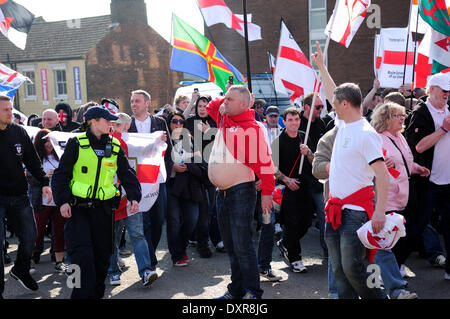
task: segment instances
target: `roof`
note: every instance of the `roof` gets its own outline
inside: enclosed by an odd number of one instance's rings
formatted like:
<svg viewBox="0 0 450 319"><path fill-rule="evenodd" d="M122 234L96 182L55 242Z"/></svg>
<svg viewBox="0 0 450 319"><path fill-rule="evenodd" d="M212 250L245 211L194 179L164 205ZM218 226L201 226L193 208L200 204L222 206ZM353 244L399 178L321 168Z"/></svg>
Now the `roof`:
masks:
<svg viewBox="0 0 450 319"><path fill-rule="evenodd" d="M102 16L84 18L77 20L67 20L52 22L47 22L40 17L35 19L28 35L26 49L22 50L18 48L4 36L0 34L0 62L7 63L7 54L9 54L11 62L23 62L57 60L72 58L80 58L86 55L111 29L111 15Z"/></svg>

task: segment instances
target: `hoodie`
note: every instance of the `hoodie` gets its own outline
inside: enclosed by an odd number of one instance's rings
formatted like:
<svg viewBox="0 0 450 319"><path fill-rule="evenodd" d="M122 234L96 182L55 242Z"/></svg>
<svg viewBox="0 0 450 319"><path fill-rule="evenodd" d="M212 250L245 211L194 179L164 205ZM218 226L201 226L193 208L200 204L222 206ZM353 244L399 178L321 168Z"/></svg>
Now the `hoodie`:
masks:
<svg viewBox="0 0 450 319"><path fill-rule="evenodd" d="M67 115L66 125L63 125L60 118L60 123L59 123L61 127L63 132L70 132L79 128L80 124L77 122L73 122L72 119L73 112L69 104L65 102L59 102L55 107L55 111L57 112L59 117L60 111L64 111Z"/></svg>

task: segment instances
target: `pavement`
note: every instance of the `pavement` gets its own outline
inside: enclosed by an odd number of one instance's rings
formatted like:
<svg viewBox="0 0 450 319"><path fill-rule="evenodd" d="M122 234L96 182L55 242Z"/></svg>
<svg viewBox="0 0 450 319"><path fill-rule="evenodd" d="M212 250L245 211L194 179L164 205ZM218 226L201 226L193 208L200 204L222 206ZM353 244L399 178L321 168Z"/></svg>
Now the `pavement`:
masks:
<svg viewBox="0 0 450 319"><path fill-rule="evenodd" d="M157 272L159 277L151 286L144 287L138 273L134 255L122 258L127 266L121 277L121 286L111 286L107 277L105 299L212 299L226 292L230 277L229 259L226 253L214 252L212 258L201 258L194 247L188 247L188 253L190 260L188 267L173 267L167 247L166 235L164 231L156 254L159 260ZM323 258L319 240L319 231L312 226L302 240L303 262L308 269L306 273L292 273L275 245L274 245L272 268L276 273L282 276L282 282L272 283L262 278L260 287L264 290L263 299L328 299L327 268L327 260ZM3 295L5 299L69 299L71 291L67 285L67 275L55 273L54 264L50 261L49 248L49 243L46 243L44 252L33 276L39 284L39 290L35 292L30 292L26 290L8 274L13 264L5 265L5 291ZM409 276L407 289L418 294L420 299L450 299L450 280L444 280L444 269L433 267L424 259L419 258L418 254L414 253L407 261L406 269ZM14 261L17 249L17 239L11 238L8 251ZM128 241L128 248L133 251Z"/></svg>

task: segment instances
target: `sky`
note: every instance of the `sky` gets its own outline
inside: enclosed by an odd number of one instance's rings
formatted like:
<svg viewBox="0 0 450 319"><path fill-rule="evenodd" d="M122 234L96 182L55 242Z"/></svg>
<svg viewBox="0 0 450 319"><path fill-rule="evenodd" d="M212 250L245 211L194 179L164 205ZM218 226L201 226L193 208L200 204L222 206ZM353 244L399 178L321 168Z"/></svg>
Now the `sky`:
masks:
<svg viewBox="0 0 450 319"><path fill-rule="evenodd" d="M110 14L110 0L15 0L15 2L21 4L35 15L36 17L41 16L47 21L52 21L65 20L104 15ZM149 25L170 43L171 31L171 22L172 12L176 13L179 17L183 19L203 34L203 20L195 0L145 0L147 7L148 19Z"/></svg>

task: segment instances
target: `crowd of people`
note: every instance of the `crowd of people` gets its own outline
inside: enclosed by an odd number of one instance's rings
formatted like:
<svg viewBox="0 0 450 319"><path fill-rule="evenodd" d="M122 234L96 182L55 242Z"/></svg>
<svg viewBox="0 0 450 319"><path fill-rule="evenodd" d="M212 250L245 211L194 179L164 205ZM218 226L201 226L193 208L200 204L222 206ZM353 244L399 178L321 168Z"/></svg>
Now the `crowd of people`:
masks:
<svg viewBox="0 0 450 319"><path fill-rule="evenodd" d="M68 103L62 102L40 114L31 114L23 125L40 127L40 131L31 139L21 125L13 124L11 99L0 94L0 147L2 151L0 181L0 296L4 290L4 264L11 262L7 253L7 231L19 238L18 254L9 275L31 291L37 290L38 286L32 275L39 265L46 235L51 236L51 253L56 272L67 272L67 264L77 264L81 270L81 287L73 287L72 298L103 298L106 282L120 286L126 234L133 248L139 276L146 287L158 279L156 254L165 223L169 251L174 268L189 266L188 245L195 246L201 258L212 258L214 249L229 255L231 279L223 299L257 299L262 297L260 276L274 282L282 279L271 267L273 249L276 245L293 273L304 273L308 271L302 260L302 239L311 227L319 228L320 245L328 267L328 289L330 298L377 298L414 299L417 293L406 290L405 263L412 252L419 249L431 264L445 269L444 278L450 281L450 263L445 256L450 248L450 167L446 164L450 156L450 101L450 75L436 74L430 78L426 89L404 85L396 89L381 89L377 78L364 98L355 83L335 84L324 63L321 51L318 47L312 59L322 74L326 97L311 93L304 96L301 107L288 107L283 112L276 106L255 98L244 86L228 84L226 95L215 99L196 91L190 96L177 96L173 106L167 105L150 114L151 95L143 90L134 90L129 97L132 116L119 111L122 107L112 98L87 103L74 112ZM164 158L167 180L159 185L158 198L149 211L140 211L141 187L135 171L130 167L120 141L110 132L151 133L163 131L161 140L168 145ZM406 235L390 250L366 251L355 231L370 219L374 235L384 228L387 214L393 211L405 217ZM57 155L47 134L53 131L81 133L69 139L61 158ZM120 187L126 190L130 216L119 221L113 221ZM367 287L368 263L376 263L380 268L384 289ZM443 234L446 254L439 240ZM389 173L391 168L398 172L395 177Z"/></svg>

